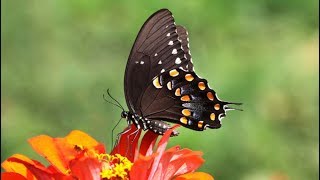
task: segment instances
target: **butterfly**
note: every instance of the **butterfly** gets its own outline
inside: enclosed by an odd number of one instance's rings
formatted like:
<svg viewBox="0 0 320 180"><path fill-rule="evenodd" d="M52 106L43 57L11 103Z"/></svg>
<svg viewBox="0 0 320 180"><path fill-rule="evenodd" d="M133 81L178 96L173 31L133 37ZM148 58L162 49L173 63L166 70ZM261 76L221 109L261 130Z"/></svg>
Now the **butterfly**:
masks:
<svg viewBox="0 0 320 180"><path fill-rule="evenodd" d="M184 26L176 25L172 13L167 9L161 9L149 17L143 25L135 41L128 59L125 72L124 84L125 98L129 111L123 111L121 114L122 118L126 118L128 124L134 124L138 129L149 130L157 134L161 135L171 128L169 122L179 124L187 128L198 131L202 131L208 128L216 129L221 127L221 119L226 116L226 111L235 109L227 106L233 104L239 105L242 103L236 103L221 101L217 96L216 92L209 87L207 80L200 77L195 73L190 52L188 33ZM170 135L175 136L179 133L175 131Z"/></svg>

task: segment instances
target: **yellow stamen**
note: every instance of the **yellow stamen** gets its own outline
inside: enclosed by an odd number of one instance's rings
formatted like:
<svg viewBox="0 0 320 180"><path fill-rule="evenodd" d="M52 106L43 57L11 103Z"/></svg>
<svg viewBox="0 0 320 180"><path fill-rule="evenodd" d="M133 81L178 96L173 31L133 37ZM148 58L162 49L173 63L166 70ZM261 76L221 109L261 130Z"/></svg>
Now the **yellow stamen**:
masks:
<svg viewBox="0 0 320 180"><path fill-rule="evenodd" d="M125 157L120 155L120 154L111 155L105 154L101 154L97 157L99 158L103 157L103 159L101 159L102 163L102 170L100 174L101 176L101 178L105 178L109 179L114 178L127 179L130 171L133 164Z"/></svg>

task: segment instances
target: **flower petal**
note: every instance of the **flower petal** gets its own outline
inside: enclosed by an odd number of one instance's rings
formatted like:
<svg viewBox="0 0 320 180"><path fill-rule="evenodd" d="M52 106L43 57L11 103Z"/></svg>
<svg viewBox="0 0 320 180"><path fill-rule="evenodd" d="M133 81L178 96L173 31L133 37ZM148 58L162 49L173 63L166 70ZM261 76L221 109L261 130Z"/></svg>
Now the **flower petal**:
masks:
<svg viewBox="0 0 320 180"><path fill-rule="evenodd" d="M62 139L65 139L66 143L74 145L81 146L88 149L93 148L99 144L96 140L87 134L81 131L77 130L73 130L64 138Z"/></svg>
<svg viewBox="0 0 320 180"><path fill-rule="evenodd" d="M27 180L27 178L26 178L20 174L13 172L5 172L1 173L1 179L4 180L13 180L11 179L18 180Z"/></svg>
<svg viewBox="0 0 320 180"><path fill-rule="evenodd" d="M75 149L78 147L82 150L86 149L90 149L98 147L100 152L105 150L101 146L97 141L87 134L83 132L78 130L74 130L69 133L66 137L62 138L53 138L49 136L45 135L36 136L36 137L29 139L29 142L35 151L45 158L60 172L64 174L67 174L69 162L70 161L75 158L79 155L79 150Z"/></svg>
<svg viewBox="0 0 320 180"><path fill-rule="evenodd" d="M45 135L39 135L41 136L37 136L30 139L28 141L35 151L39 154L44 157L58 170L62 173L66 173L68 168L68 161L62 155L60 149L57 148L54 140L52 137Z"/></svg>
<svg viewBox="0 0 320 180"><path fill-rule="evenodd" d="M34 175L27 169L25 165L19 162L12 160L12 158L16 158L28 163L32 164L34 161L23 155L19 154L14 154L6 160L1 164L2 168L7 172L15 172L20 174L28 179L34 179ZM42 166L44 167L43 164Z"/></svg>
<svg viewBox="0 0 320 180"><path fill-rule="evenodd" d="M183 156L169 163L168 169L174 169L176 170L170 173L174 173L175 174L169 176L174 176L183 174L191 172L193 172L201 166L204 162L204 161L199 155L190 153L192 154L190 154L185 156Z"/></svg>
<svg viewBox="0 0 320 180"><path fill-rule="evenodd" d="M71 174L78 179L82 179L99 180L101 179L100 175L101 169L101 164L97 159L85 157L82 157L82 158L74 160L71 162L70 163Z"/></svg>
<svg viewBox="0 0 320 180"><path fill-rule="evenodd" d="M153 165L150 171L149 177L148 178L149 180L153 179L153 177L158 167L160 159L161 159L166 147L171 134L172 134L173 131L181 125L175 125L170 129L166 131L166 132L160 140L158 144L158 146L156 152L158 155L155 157Z"/></svg>
<svg viewBox="0 0 320 180"><path fill-rule="evenodd" d="M144 156L148 156L152 154L153 153L153 149L157 139L159 135L151 131L147 131L142 139L140 147L139 153Z"/></svg>
<svg viewBox="0 0 320 180"><path fill-rule="evenodd" d="M181 149L180 148L179 146L174 146L164 152L160 161L157 169L153 177L155 179L171 179L172 176L166 176L166 172L169 166L170 161L177 150Z"/></svg>
<svg viewBox="0 0 320 180"><path fill-rule="evenodd" d="M214 180L214 178L209 174L202 172L192 172L194 173L189 173L178 176L172 180Z"/></svg>
<svg viewBox="0 0 320 180"><path fill-rule="evenodd" d="M119 138L120 138L117 144L114 148L111 153L111 155L118 154L119 154L126 157L132 162L134 161L134 159L137 149L137 147L141 132L141 129L137 129L135 125L131 124L128 128L126 128L120 136Z"/></svg>
<svg viewBox="0 0 320 180"><path fill-rule="evenodd" d="M145 157L146 156L140 156L137 160L133 165L129 174L131 180L146 180L148 176L148 170L151 166L153 162L155 155L154 153L153 155Z"/></svg>
<svg viewBox="0 0 320 180"><path fill-rule="evenodd" d="M10 162L12 161L13 162L19 163L25 166L28 172L30 171L34 177L37 179L45 180L49 179L48 180L52 179L52 172L51 172L47 169L43 165L36 161L34 161L30 162L29 160L25 161L25 160L14 157L11 157L6 160ZM27 172L27 179L33 179L35 178L33 178L31 178L29 174Z"/></svg>

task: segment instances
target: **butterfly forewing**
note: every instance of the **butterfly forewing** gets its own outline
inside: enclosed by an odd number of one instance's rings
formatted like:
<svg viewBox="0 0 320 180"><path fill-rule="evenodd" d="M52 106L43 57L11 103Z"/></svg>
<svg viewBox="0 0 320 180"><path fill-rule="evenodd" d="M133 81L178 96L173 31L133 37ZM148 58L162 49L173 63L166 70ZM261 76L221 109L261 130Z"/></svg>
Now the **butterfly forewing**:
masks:
<svg viewBox="0 0 320 180"><path fill-rule="evenodd" d="M185 52L179 39L177 28L174 22L174 18L169 10L163 9L153 14L145 23L142 27L136 39L132 49L127 63L124 82L125 86L125 95L130 111L143 115L140 108L141 100L141 96L154 77L165 71L180 67L185 67L190 63Z"/></svg>

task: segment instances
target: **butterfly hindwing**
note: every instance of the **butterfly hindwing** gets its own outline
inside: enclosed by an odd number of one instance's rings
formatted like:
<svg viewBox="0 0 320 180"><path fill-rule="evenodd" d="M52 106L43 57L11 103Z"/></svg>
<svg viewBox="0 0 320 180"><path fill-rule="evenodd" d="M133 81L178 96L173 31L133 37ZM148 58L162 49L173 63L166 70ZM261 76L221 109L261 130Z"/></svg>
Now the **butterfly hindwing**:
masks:
<svg viewBox="0 0 320 180"><path fill-rule="evenodd" d="M195 72L189 72L178 69L174 69L168 72L164 72L153 80L154 82L148 86L142 98L141 105L145 117L149 119L157 120L161 119L167 121L180 124L188 128L195 130L202 130L206 127L213 128L219 128L221 125L221 120L225 115L225 111L226 103L221 101L217 98L216 94L208 85L207 81L198 77ZM154 95L151 98L150 94ZM153 99L150 102L149 99Z"/></svg>

